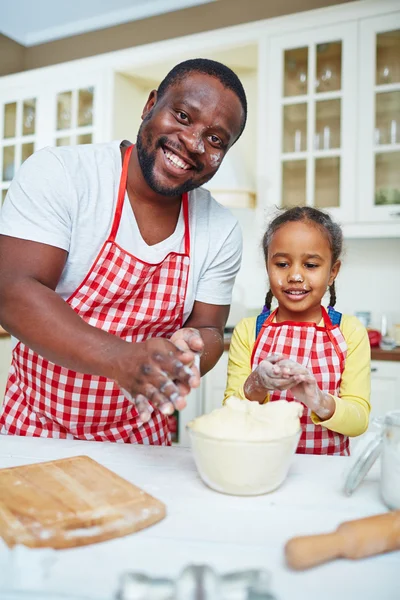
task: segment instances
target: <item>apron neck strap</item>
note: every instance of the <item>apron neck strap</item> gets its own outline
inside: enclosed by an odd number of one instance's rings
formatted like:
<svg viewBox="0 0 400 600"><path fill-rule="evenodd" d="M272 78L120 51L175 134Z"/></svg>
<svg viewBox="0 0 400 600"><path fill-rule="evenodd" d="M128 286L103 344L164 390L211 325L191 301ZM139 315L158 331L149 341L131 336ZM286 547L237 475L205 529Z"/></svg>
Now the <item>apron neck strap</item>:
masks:
<svg viewBox="0 0 400 600"><path fill-rule="evenodd" d="M135 145L131 145L125 150L119 187L116 210L112 227L111 232L109 237L109 241L115 242L122 214L127 182L129 162L134 146ZM184 222L185 234L184 233L185 251L185 255L190 256L190 241L189 218L189 210L188 193L184 193L182 197Z"/></svg>

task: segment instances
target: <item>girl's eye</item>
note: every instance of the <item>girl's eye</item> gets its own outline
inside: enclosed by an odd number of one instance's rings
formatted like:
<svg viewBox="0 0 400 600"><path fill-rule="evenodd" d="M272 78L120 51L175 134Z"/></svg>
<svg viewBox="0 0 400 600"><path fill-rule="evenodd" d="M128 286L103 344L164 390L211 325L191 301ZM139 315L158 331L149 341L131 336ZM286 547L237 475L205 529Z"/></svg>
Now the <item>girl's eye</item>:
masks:
<svg viewBox="0 0 400 600"><path fill-rule="evenodd" d="M313 269L318 267L319 265L311 263L306 263L305 266L310 269Z"/></svg>
<svg viewBox="0 0 400 600"><path fill-rule="evenodd" d="M276 263L276 265L277 267L282 268L286 267L288 263L283 262L280 262Z"/></svg>

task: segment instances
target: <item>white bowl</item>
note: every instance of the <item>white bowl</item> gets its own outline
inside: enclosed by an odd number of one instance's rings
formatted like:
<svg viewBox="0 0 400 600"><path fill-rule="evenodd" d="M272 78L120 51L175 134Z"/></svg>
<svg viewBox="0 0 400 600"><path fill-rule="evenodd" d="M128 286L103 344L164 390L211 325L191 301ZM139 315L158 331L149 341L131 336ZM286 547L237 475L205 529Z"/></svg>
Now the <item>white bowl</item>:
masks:
<svg viewBox="0 0 400 600"><path fill-rule="evenodd" d="M286 477L300 438L301 430L292 435L275 440L251 442L217 439L195 431L189 425L187 428L197 469L203 482L211 488L222 493L236 495L258 495L270 492L278 488L282 484Z"/></svg>

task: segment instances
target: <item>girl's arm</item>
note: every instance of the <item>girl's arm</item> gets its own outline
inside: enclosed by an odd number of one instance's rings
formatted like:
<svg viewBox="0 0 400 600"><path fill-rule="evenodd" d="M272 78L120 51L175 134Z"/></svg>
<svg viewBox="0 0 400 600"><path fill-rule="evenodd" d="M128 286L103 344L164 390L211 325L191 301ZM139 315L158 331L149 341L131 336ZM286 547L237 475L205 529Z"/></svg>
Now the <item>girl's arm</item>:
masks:
<svg viewBox="0 0 400 600"><path fill-rule="evenodd" d="M312 418L315 424L320 424L329 429L352 437L360 435L365 432L368 426L370 409L370 365L371 351L367 332L365 328L356 317L343 315L341 329L348 346L347 355L338 396L332 396L335 402L335 410L333 415L330 419L322 421L313 413Z"/></svg>
<svg viewBox="0 0 400 600"><path fill-rule="evenodd" d="M251 356L255 340L255 318L250 317L241 320L237 325L234 330L230 344L228 363L227 383L224 398L224 403L229 396L235 396L242 399L246 398L243 388L244 384L251 373ZM267 393L265 400L269 399Z"/></svg>

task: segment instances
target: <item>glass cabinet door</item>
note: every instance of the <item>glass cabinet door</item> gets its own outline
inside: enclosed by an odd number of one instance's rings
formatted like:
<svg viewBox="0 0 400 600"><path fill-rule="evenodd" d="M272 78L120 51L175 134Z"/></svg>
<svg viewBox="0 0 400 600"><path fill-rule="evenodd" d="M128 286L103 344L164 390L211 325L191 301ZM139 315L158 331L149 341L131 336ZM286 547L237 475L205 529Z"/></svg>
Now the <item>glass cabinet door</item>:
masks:
<svg viewBox="0 0 400 600"><path fill-rule="evenodd" d="M3 102L0 105L0 170L1 174L0 181L1 203L4 201L9 185L19 167L35 150L37 99L33 97Z"/></svg>
<svg viewBox="0 0 400 600"><path fill-rule="evenodd" d="M84 88L76 89L61 92L56 95L56 121L54 145L59 146L93 143L93 133L94 117L93 119L95 91L93 86Z"/></svg>
<svg viewBox="0 0 400 600"><path fill-rule="evenodd" d="M356 24L348 24L342 27L327 28L277 37L271 41L270 54L270 81L277 82L268 93L271 97L269 111L269 121L266 134L269 160L265 162L266 177L271 183L267 202L285 207L308 205L329 210L344 221L354 220L355 208L354 188L355 180L355 88L354 75L356 67Z"/></svg>
<svg viewBox="0 0 400 600"><path fill-rule="evenodd" d="M365 167L360 179L360 185L365 204L360 205L360 218L369 221L383 221L400 222L400 12L389 16L364 20L361 24L361 55L366 57L364 68L360 75L360 90L364 105L361 109L359 125L360 129L360 159Z"/></svg>

